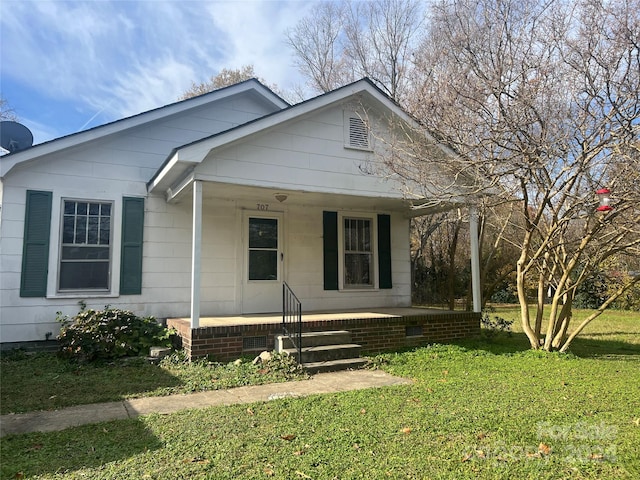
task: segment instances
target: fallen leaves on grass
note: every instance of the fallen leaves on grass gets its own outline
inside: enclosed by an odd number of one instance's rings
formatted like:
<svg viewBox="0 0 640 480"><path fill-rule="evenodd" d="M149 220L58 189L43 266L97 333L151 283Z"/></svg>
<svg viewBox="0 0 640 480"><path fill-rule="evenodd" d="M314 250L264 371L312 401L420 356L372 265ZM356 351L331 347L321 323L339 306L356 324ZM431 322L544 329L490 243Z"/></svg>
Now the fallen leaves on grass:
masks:
<svg viewBox="0 0 640 480"><path fill-rule="evenodd" d="M281 435L280 438L287 441L291 441L295 439L296 437L296 435L292 434L287 434L285 435Z"/></svg>
<svg viewBox="0 0 640 480"><path fill-rule="evenodd" d="M547 445L543 443L540 443L538 449L538 450L541 454L548 455L551 453L551 448Z"/></svg>
<svg viewBox="0 0 640 480"><path fill-rule="evenodd" d="M413 430L409 427L405 427L401 429L401 432L406 435L410 434L412 431Z"/></svg>

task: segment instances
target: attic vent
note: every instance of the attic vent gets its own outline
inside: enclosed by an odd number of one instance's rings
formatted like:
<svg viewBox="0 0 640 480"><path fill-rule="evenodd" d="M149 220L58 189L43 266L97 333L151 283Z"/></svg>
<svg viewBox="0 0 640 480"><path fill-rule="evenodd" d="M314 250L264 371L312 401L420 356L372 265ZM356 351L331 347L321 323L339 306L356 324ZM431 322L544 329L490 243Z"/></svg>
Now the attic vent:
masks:
<svg viewBox="0 0 640 480"><path fill-rule="evenodd" d="M365 149L370 149L369 140L369 131L364 121L360 118L352 116L349 116L348 121L348 146L352 148Z"/></svg>

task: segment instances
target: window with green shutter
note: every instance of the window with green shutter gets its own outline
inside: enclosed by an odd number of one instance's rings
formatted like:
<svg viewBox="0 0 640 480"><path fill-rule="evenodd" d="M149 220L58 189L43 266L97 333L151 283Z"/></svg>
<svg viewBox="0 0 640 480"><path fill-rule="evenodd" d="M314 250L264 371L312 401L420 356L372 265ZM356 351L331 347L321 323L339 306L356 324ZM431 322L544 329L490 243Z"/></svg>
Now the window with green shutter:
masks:
<svg viewBox="0 0 640 480"><path fill-rule="evenodd" d="M373 288L392 289L391 232L391 215L385 214L366 216L354 216L340 215L336 212L324 211L323 216L323 253L324 275L324 290ZM374 284L374 267L377 263L378 282ZM339 282L339 273L341 267L343 274L342 282ZM339 218L342 225L339 230Z"/></svg>
<svg viewBox="0 0 640 480"><path fill-rule="evenodd" d="M26 195L25 221L24 228L23 249L20 292L20 297L46 297L51 218L52 192L27 190Z"/></svg>
<svg viewBox="0 0 640 480"><path fill-rule="evenodd" d="M144 199L135 197L123 197L123 204L122 233L121 256L120 287L120 294L141 294L142 282L142 257L144 222Z"/></svg>

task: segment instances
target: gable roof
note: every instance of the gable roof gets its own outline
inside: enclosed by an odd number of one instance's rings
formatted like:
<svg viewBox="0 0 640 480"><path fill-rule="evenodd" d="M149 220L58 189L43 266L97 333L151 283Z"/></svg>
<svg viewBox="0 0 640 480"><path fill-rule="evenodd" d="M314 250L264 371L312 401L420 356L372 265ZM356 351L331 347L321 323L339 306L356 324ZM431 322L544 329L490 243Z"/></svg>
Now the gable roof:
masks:
<svg viewBox="0 0 640 480"><path fill-rule="evenodd" d="M186 185L185 178L193 168L204 160L211 150L221 147L303 116L309 113L352 99L364 100L390 112L394 115L410 125L418 127L418 122L382 91L368 77L357 81L287 108L259 118L235 127L173 149L165 161L152 177L147 184L147 191L165 191L169 197L176 195L178 191L171 191L173 186L180 185L180 189ZM452 155L456 154L440 143L434 137L429 139Z"/></svg>
<svg viewBox="0 0 640 480"><path fill-rule="evenodd" d="M0 162L0 178L4 177L13 167L21 163L33 160L39 157L57 152L112 135L152 122L236 95L248 92L257 95L262 99L278 109L285 109L291 105L256 79L252 78L248 80L201 95L176 102L119 120L51 140L20 151L2 156Z"/></svg>

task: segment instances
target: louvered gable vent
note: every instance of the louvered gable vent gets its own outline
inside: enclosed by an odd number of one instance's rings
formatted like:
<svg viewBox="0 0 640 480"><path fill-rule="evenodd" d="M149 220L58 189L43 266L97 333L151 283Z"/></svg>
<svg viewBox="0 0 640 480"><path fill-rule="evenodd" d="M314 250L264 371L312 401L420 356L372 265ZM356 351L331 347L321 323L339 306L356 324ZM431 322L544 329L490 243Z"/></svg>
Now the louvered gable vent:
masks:
<svg viewBox="0 0 640 480"><path fill-rule="evenodd" d="M349 146L353 148L365 149L369 149L369 136L367 127L364 121L357 117L349 116Z"/></svg>

